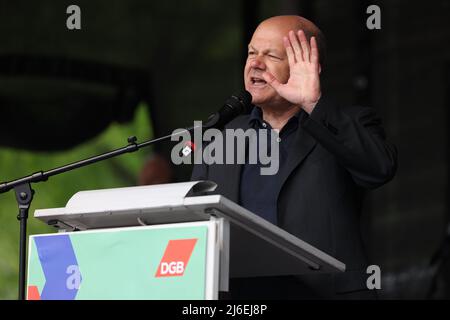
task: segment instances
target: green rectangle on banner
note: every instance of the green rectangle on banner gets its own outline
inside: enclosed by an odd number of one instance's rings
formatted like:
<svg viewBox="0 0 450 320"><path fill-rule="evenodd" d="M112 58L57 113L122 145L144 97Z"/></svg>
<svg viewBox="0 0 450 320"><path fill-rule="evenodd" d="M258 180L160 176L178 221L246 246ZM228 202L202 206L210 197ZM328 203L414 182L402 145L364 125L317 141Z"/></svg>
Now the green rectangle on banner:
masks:
<svg viewBox="0 0 450 320"><path fill-rule="evenodd" d="M28 275L28 299L66 299L68 291L76 299L205 299L207 244L209 222L202 223L190 223L142 227L122 228L31 236Z"/></svg>

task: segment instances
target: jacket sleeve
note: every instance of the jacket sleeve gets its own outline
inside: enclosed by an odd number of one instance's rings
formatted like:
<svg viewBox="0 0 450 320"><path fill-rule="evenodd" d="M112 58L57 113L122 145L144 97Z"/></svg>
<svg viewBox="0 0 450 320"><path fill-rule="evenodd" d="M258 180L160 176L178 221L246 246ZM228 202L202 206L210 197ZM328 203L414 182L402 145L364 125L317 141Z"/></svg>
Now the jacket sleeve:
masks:
<svg viewBox="0 0 450 320"><path fill-rule="evenodd" d="M323 147L336 157L337 161L347 169L358 186L365 188L376 188L391 180L395 175L397 167L397 151L394 145L388 142L380 119L374 109L365 107L351 107L344 109L332 104L321 98L311 114L303 118L301 124L304 130L317 140Z"/></svg>

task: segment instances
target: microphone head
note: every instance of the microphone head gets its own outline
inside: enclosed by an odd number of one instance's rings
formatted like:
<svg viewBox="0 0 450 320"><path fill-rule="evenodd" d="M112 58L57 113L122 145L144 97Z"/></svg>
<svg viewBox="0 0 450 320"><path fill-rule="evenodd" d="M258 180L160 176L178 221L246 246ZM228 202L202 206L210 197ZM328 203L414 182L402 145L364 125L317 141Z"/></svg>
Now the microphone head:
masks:
<svg viewBox="0 0 450 320"><path fill-rule="evenodd" d="M252 108L252 103L251 105L252 98L251 94L248 91L244 90L238 94L234 95L233 95L224 103L233 109L234 116L237 116L241 114L249 114Z"/></svg>
<svg viewBox="0 0 450 320"><path fill-rule="evenodd" d="M240 101L243 106L244 110L244 113L250 112L252 107L252 103L251 105L252 100L252 96L249 91L243 90L237 97Z"/></svg>
<svg viewBox="0 0 450 320"><path fill-rule="evenodd" d="M227 123L233 119L241 114L249 114L252 108L251 102L252 98L251 93L244 91L239 94L233 95L226 100L222 108L217 112L209 117L204 127L208 128L213 127L217 128L221 128Z"/></svg>

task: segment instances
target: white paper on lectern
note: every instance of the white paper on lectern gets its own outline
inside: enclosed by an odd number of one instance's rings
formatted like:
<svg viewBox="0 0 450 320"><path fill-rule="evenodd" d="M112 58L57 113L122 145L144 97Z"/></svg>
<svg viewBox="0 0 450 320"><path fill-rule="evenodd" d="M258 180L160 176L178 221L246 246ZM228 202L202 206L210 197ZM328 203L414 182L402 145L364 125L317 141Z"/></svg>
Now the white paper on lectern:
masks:
<svg viewBox="0 0 450 320"><path fill-rule="evenodd" d="M71 197L64 208L39 209L35 211L34 217L57 216L67 214L89 214L109 212L132 211L138 211L144 208L163 208L176 207L182 205L186 196L197 193L212 191L218 186L214 182L208 181L196 181L189 182L132 187L104 189L84 191L77 192Z"/></svg>
<svg viewBox="0 0 450 320"><path fill-rule="evenodd" d="M183 204L185 197L193 190L195 186L199 188L201 192L212 191L216 188L216 184L209 181L205 181L197 182L190 182L133 187L105 189L77 192L68 202L65 210L73 214L82 213L93 213L109 211L136 210L152 207L167 207L178 206Z"/></svg>

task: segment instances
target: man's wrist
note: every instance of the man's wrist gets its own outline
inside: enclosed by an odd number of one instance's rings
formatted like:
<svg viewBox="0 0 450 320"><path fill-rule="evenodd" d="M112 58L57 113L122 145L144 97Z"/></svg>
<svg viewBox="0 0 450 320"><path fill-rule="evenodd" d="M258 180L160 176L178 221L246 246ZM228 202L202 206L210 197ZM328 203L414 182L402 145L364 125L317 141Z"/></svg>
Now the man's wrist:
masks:
<svg viewBox="0 0 450 320"><path fill-rule="evenodd" d="M302 109L310 115L312 115L311 114L318 103L321 97L321 95L320 93L318 99L314 101L303 105L302 108Z"/></svg>

